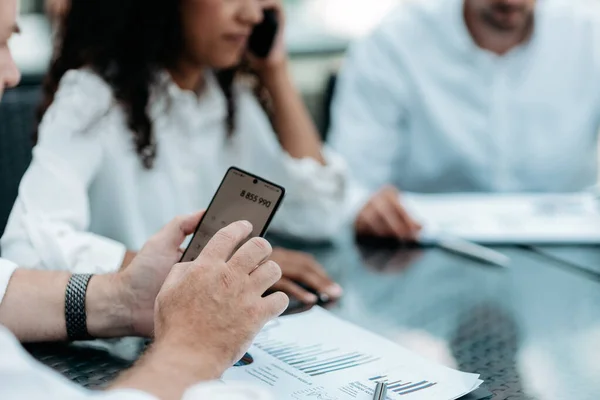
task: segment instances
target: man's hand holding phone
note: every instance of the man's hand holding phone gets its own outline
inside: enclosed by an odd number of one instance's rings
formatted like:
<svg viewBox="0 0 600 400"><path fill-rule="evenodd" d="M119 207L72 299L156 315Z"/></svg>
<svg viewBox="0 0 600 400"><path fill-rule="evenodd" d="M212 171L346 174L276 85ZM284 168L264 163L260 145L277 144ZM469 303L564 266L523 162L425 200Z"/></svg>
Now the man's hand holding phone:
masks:
<svg viewBox="0 0 600 400"><path fill-rule="evenodd" d="M215 377L219 376L242 356L259 330L271 319L281 314L288 306L288 297L280 291L265 297L260 296L281 278L281 271L276 262L269 260L272 250L269 242L262 238L256 237L244 243L252 231L252 225L245 221L238 221L219 231L210 241L196 260L175 265L166 280L157 298L155 316L156 342L166 341L173 346L181 346L188 351L195 348L202 348L205 359L197 361L215 366ZM178 332L172 332L171 326L189 327ZM208 343L215 354L206 354ZM242 243L239 249L234 251Z"/></svg>
<svg viewBox="0 0 600 400"><path fill-rule="evenodd" d="M248 240L254 236L264 236L283 199L285 192L283 187L235 167L231 167L227 172L207 210L197 226L193 237L181 258L181 262L190 262L196 259L201 253L220 226L226 225L237 220L250 220L254 228L244 240ZM295 297L305 304L312 304L338 299L342 293L341 287L330 280L325 271L310 254L278 248L270 254L271 259L280 265L284 275L269 291L280 290Z"/></svg>
<svg viewBox="0 0 600 400"><path fill-rule="evenodd" d="M198 382L217 379L243 355L256 335L268 321L280 315L288 306L288 297L279 291L263 298L263 293L281 278L281 270L276 263L268 260L271 254L271 246L266 240L259 237L246 241L252 230L251 223L240 221L232 223L213 236L199 256L192 261L172 265L179 255L178 248L185 235L191 233L200 215L174 221L153 237L123 274L139 276L127 284L132 291L142 291L146 300L144 310L136 310L132 315L137 315L142 311L149 317L145 329L154 331L155 341L135 367L114 384L112 388L148 390L159 398L180 398L184 389ZM150 266L149 271L144 275L143 266ZM156 273L165 274L159 279L155 277ZM165 275L166 279L158 292Z"/></svg>

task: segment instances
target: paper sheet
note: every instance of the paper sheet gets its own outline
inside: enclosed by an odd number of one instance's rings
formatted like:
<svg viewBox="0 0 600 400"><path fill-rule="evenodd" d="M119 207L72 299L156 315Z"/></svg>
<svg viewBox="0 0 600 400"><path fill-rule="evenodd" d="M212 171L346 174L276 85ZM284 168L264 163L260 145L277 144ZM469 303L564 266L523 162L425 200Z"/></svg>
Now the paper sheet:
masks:
<svg viewBox="0 0 600 400"><path fill-rule="evenodd" d="M409 213L425 227L420 238L423 243L434 242L441 236L448 235L475 242L493 244L549 244L564 243L595 244L600 243L600 217L596 196L587 193L569 194L509 195L499 194L417 194L407 193L402 196L401 201Z"/></svg>
<svg viewBox="0 0 600 400"><path fill-rule="evenodd" d="M229 369L223 377L224 382L239 381L248 381L268 386L277 399L310 400L371 400L377 381L384 380L389 384L387 399L395 400L402 399L414 400L429 399L456 399L478 388L482 383L478 375L459 372L436 364L403 348L392 342L356 326L341 320L321 308L316 307L306 313L280 318L265 328L259 335L239 366Z"/></svg>

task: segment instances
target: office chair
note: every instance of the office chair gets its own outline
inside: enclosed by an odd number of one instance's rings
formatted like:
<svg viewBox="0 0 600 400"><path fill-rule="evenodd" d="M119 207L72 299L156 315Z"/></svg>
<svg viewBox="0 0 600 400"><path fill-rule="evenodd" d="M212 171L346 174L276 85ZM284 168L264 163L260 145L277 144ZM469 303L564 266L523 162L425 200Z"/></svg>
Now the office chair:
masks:
<svg viewBox="0 0 600 400"><path fill-rule="evenodd" d="M323 111L323 120L322 125L320 129L322 136L323 141L326 142L327 140L328 131L331 125L331 111L337 80L337 70L331 73L327 81L324 94L323 103L324 110Z"/></svg>
<svg viewBox="0 0 600 400"><path fill-rule="evenodd" d="M15 200L17 196L20 181L31 161L33 132L35 125L35 112L41 98L41 90L39 86L24 86L6 91L0 105L0 235L2 235Z"/></svg>

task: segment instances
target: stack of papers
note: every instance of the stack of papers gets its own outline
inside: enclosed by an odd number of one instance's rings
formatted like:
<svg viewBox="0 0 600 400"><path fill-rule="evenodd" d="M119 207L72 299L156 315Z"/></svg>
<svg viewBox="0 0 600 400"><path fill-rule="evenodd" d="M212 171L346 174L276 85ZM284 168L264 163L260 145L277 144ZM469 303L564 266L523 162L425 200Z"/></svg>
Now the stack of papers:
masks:
<svg viewBox="0 0 600 400"><path fill-rule="evenodd" d="M449 236L486 244L600 244L600 215L596 196L590 193L564 194L541 194L525 195L491 194L418 194L407 193L402 196L401 201L409 213L424 226L420 239L424 243L434 243L441 237Z"/></svg>
<svg viewBox="0 0 600 400"><path fill-rule="evenodd" d="M238 381L252 382L269 387L275 398L283 400L372 400L377 381L386 381L388 385L387 399L395 400L404 399L413 400L428 399L451 400L459 398L477 389L482 383L478 375L460 372L437 364L409 351L390 341L338 318L321 308L315 307L309 312L280 318L266 326L260 333L244 358L224 374L223 379L226 383Z"/></svg>

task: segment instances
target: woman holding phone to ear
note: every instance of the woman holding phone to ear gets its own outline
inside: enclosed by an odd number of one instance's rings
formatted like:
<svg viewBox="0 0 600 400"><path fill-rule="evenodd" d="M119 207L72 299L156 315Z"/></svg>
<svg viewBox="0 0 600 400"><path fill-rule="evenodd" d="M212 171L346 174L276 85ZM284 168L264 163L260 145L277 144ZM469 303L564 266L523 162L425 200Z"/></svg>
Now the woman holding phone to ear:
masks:
<svg viewBox="0 0 600 400"><path fill-rule="evenodd" d="M347 195L344 163L324 149L315 128L290 77L283 37L285 21L280 0L72 0L69 11L59 23L57 52L45 82L44 97L32 164L24 177L1 244L3 256L35 269L68 266L72 271L107 272L124 267L149 236L172 217L207 205L229 166L234 165L286 186L287 197L272 226L272 230L310 239L331 238L345 221L337 211ZM317 297L297 285L296 281L332 298L340 297L341 290L309 255L276 248L273 257L281 266L285 276L277 287L311 304ZM265 9L275 10L279 27L271 50L264 59L248 53L248 38L256 26L261 23Z"/></svg>

